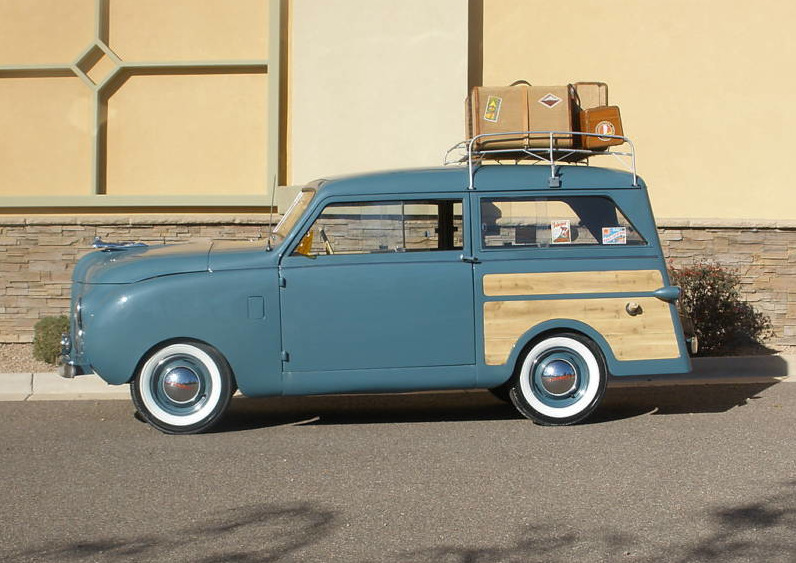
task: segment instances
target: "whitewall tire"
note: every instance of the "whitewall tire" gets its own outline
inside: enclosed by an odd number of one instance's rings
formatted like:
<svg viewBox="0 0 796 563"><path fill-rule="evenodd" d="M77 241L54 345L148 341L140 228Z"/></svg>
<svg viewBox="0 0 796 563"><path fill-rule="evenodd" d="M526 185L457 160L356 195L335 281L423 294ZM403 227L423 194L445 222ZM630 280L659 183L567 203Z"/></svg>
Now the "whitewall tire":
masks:
<svg viewBox="0 0 796 563"><path fill-rule="evenodd" d="M205 344L194 342L176 342L159 347L146 358L131 383L132 400L144 420L163 432L171 434L188 434L206 431L220 420L228 406L235 387L231 371L226 361L217 350Z"/></svg>
<svg viewBox="0 0 796 563"><path fill-rule="evenodd" d="M586 418L599 404L605 392L607 381L607 371L600 349L590 340L575 333L561 333L546 337L531 344L520 360L517 373L510 391L510 398L520 413L538 423L546 425L564 425L573 424Z"/></svg>

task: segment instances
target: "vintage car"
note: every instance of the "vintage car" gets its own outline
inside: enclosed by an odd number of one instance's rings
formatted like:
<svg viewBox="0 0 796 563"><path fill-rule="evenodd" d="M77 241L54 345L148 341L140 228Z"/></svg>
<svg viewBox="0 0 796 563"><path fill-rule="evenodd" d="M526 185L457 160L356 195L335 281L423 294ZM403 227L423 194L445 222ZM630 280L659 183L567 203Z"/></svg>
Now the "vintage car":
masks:
<svg viewBox="0 0 796 563"><path fill-rule="evenodd" d="M130 384L133 403L145 420L163 432L179 434L205 431L220 420L236 390L247 396L401 392L452 389L489 389L510 400L523 415L545 425L568 425L586 418L602 400L609 376L685 373L691 369L688 350L676 304L680 290L671 286L644 182L635 173L590 166L562 165L551 167L517 164L471 165L384 172L317 181L303 188L268 239L257 242L207 242L157 246L108 244L81 259L74 270L70 334L64 337L61 372L66 378L93 371L110 384Z"/></svg>

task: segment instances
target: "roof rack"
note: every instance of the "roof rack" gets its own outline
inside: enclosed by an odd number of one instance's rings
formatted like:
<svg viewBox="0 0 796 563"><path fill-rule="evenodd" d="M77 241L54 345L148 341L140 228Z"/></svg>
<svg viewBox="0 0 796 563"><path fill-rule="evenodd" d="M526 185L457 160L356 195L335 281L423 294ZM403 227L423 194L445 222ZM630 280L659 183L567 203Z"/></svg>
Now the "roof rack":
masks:
<svg viewBox="0 0 796 563"><path fill-rule="evenodd" d="M468 163L469 176L469 190L474 190L474 175L477 168L486 160L512 160L516 162L530 160L534 164L550 165L549 188L560 188L560 178L557 173L557 164L587 164L590 157L609 155L615 157L626 170L632 174L634 187L638 185L634 145L629 138L622 136L569 131L511 131L507 132L481 134L456 144L446 152L444 165ZM607 148L585 148L585 137L594 137L604 141L611 139L622 141L619 147L627 146L627 150L614 150ZM490 142L501 141L505 144L508 137L522 139L526 146L507 148L484 148ZM562 146L564 140L573 143L574 147ZM530 146L532 143L540 146Z"/></svg>

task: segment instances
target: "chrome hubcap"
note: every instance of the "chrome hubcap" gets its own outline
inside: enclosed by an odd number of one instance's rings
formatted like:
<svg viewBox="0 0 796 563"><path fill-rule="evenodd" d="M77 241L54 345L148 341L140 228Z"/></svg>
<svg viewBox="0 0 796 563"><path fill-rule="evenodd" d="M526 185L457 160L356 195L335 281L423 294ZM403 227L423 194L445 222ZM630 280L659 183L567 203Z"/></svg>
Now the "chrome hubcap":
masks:
<svg viewBox="0 0 796 563"><path fill-rule="evenodd" d="M194 371L187 367L181 366L171 368L162 379L163 392L173 402L179 404L185 404L194 400L200 392L200 378Z"/></svg>
<svg viewBox="0 0 796 563"><path fill-rule="evenodd" d="M562 397L571 394L577 386L578 382L577 371L574 365L565 360L559 358L551 361L545 365L541 375L540 380L542 386L546 392L555 397Z"/></svg>

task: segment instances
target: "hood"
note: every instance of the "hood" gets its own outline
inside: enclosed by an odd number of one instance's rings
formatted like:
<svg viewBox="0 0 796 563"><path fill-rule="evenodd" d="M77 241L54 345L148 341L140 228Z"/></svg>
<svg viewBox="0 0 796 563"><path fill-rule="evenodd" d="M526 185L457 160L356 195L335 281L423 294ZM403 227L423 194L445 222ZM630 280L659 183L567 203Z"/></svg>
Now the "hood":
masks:
<svg viewBox="0 0 796 563"><path fill-rule="evenodd" d="M76 265L73 276L75 282L93 284L125 284L167 275L267 267L277 260L276 252L265 252L265 243L261 241L253 242L226 242L222 241L140 247L123 247L93 252L82 258Z"/></svg>
<svg viewBox="0 0 796 563"><path fill-rule="evenodd" d="M209 255L212 242L198 242L189 244L163 245L144 247L134 247L95 251L80 259L75 267L73 278L74 282L93 284L118 284L131 283L165 275L209 271Z"/></svg>
<svg viewBox="0 0 796 563"><path fill-rule="evenodd" d="M259 268L275 265L278 257L276 252L266 252L266 243L262 240L256 241L217 241L213 243L209 258L209 270L213 272Z"/></svg>

